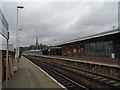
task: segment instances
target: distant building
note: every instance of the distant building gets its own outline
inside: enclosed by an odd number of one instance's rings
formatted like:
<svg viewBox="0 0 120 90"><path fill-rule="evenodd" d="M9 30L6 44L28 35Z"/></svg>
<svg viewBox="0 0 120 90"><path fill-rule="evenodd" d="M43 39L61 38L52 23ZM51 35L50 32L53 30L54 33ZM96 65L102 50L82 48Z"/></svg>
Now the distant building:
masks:
<svg viewBox="0 0 120 90"><path fill-rule="evenodd" d="M25 51L21 54L24 55L42 55L42 51L40 50L28 50L26 51Z"/></svg>
<svg viewBox="0 0 120 90"><path fill-rule="evenodd" d="M44 45L40 43L39 44L38 37L36 37L36 41L35 45L31 45L29 48L29 50L41 50L45 48L49 48L48 47L47 45Z"/></svg>
<svg viewBox="0 0 120 90"><path fill-rule="evenodd" d="M36 40L35 45L31 45L27 47L20 47L20 54L21 56L22 52L27 51L34 50L32 51L37 50L43 51L41 50L49 47L47 45L39 44L38 37L36 37L36 38L35 42Z"/></svg>

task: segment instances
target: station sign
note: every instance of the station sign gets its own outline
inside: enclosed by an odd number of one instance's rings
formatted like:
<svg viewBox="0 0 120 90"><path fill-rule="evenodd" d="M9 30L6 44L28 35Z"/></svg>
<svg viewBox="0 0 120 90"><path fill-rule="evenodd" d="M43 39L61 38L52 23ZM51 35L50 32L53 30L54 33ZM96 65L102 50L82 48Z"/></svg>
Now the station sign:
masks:
<svg viewBox="0 0 120 90"><path fill-rule="evenodd" d="M7 40L9 38L8 27L7 21L5 19L0 9L0 34L6 38Z"/></svg>

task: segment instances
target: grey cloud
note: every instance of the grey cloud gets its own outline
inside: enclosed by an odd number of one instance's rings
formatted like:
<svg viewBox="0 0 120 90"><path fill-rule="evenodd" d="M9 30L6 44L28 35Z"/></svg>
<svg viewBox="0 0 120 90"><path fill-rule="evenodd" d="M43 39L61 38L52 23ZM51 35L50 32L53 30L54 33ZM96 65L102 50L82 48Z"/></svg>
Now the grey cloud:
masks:
<svg viewBox="0 0 120 90"><path fill-rule="evenodd" d="M108 3L102 2L92 3L74 3L64 2L38 3L28 3L22 2L24 3L8 3L3 6L5 14L9 22L10 26L11 38L10 42L13 43L15 43L16 27L16 5L24 5L25 8L23 10L19 10L19 28L23 28L23 31L21 31L21 37L22 35L21 41L21 45L25 46L28 45L34 44L36 36L40 37L39 38L39 42L42 43L49 45L66 41L77 38L79 34L79 37L82 37L100 32L111 29L113 25L117 25L117 12L117 2L115 3ZM55 40L56 38L56 42Z"/></svg>

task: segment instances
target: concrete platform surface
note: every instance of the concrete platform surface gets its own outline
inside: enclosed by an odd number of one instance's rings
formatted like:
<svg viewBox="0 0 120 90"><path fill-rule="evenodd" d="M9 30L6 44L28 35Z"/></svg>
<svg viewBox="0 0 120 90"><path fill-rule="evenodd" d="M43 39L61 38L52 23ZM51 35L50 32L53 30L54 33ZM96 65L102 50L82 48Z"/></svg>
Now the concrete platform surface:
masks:
<svg viewBox="0 0 120 90"><path fill-rule="evenodd" d="M10 80L8 80L7 84L4 80L3 84L3 88L58 88L62 89L62 87L57 83L49 77L41 70L31 63L30 64L30 60L29 62L28 59L24 57L21 57L20 61L18 63L18 70Z"/></svg>
<svg viewBox="0 0 120 90"><path fill-rule="evenodd" d="M77 57L63 56L62 56L50 55L52 56L48 55L50 56L45 55L41 55L39 56L52 57L66 59L68 59L76 61L84 61L90 63L94 63L104 65L111 66L120 67L120 62L114 62L114 59L113 62L109 61L103 61L90 59L83 58Z"/></svg>

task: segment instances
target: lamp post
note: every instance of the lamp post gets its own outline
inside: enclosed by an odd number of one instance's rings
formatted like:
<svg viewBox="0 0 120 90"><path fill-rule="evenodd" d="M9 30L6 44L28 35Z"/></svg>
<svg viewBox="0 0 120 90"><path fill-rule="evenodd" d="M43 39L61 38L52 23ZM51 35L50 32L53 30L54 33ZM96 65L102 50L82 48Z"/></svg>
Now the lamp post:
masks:
<svg viewBox="0 0 120 90"><path fill-rule="evenodd" d="M19 33L18 38L19 38L18 43L18 58L20 55L20 40L21 36L20 38L20 33ZM19 29L19 32L22 31L24 29Z"/></svg>
<svg viewBox="0 0 120 90"><path fill-rule="evenodd" d="M16 27L17 31L16 36L16 52L15 57L16 61L20 60L19 59L19 52L18 39L18 31L19 33L18 26L18 11L19 9L23 9L25 7L21 6L17 6L17 23ZM17 69L17 62L16 63L16 71Z"/></svg>

